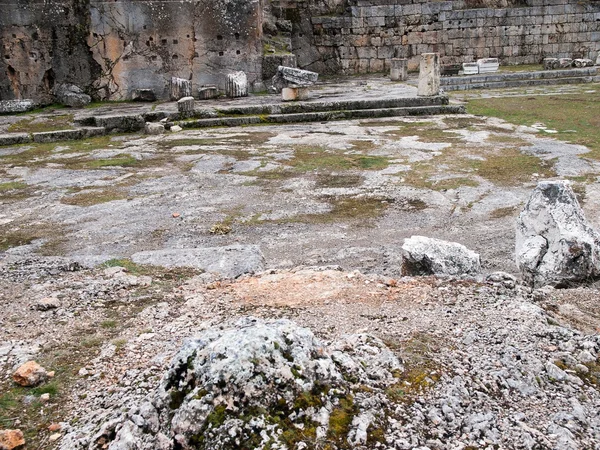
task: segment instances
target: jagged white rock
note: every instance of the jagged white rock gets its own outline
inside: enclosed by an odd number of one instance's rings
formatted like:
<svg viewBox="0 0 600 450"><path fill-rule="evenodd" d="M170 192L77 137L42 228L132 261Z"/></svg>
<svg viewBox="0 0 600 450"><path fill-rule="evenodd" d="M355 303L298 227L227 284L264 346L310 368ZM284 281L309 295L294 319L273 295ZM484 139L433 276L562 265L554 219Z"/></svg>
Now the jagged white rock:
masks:
<svg viewBox="0 0 600 450"><path fill-rule="evenodd" d="M385 389L398 381L395 376L404 369L397 357L378 338L363 334L349 336L329 348L318 340L311 331L285 319L266 321L248 317L238 321L234 327L223 330L216 326L186 343L175 357L157 390L142 403L116 419L108 419L91 438L92 442L109 441L108 450L194 448L198 449L263 448L269 442L269 448L311 448L332 439L363 445L369 441L368 428L385 426L387 401ZM74 448L85 443L74 434L66 437L62 448ZM345 416L342 435L338 424L334 435L330 430L332 417Z"/></svg>
<svg viewBox="0 0 600 450"><path fill-rule="evenodd" d="M480 272L480 259L479 255L460 244L421 236L413 236L405 240L402 247L403 251L403 271L408 275L448 275L452 276L461 275L474 275Z"/></svg>
<svg viewBox="0 0 600 450"><path fill-rule="evenodd" d="M525 281L535 287L547 285L558 286L566 286L578 284L600 277L600 235L589 226L568 181L545 181L538 184L517 220L516 241L516 261Z"/></svg>

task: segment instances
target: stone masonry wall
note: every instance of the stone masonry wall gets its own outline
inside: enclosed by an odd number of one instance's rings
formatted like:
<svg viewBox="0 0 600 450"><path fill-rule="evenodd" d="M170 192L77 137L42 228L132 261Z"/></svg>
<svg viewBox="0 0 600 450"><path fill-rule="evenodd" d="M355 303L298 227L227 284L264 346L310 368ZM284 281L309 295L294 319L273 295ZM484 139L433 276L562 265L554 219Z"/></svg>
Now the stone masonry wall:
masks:
<svg viewBox="0 0 600 450"><path fill-rule="evenodd" d="M298 67L328 73L356 73L379 72L389 69L389 59L393 57L409 58L409 69L416 69L419 55L426 52L440 52L443 63L469 62L486 57L498 57L503 64L539 63L544 57L582 57L595 59L600 51L600 0L512 0L513 7L472 7L484 5L507 5L507 1L472 0L438 1L412 0L351 0L347 1L325 0L278 0L275 12L293 22L292 39L293 52L297 55Z"/></svg>
<svg viewBox="0 0 600 450"><path fill-rule="evenodd" d="M76 84L98 99L129 99L136 89L153 89L158 98L168 98L169 79L173 76L192 80L194 93L201 85L214 84L223 89L226 73L239 70L246 72L250 83L261 82L263 53L268 53L274 58L295 59L299 67L327 74L380 72L389 70L389 60L394 57L409 57L409 69L416 69L419 55L425 52L440 52L443 63L468 62L484 57L498 57L503 64L539 63L544 57L585 57L595 60L600 52L600 0L457 0L437 1L415 0L137 0L0 0L0 99L31 98L43 102L52 101L52 90L55 85L66 82Z"/></svg>
<svg viewBox="0 0 600 450"><path fill-rule="evenodd" d="M239 70L246 71L250 83L260 79L262 58L262 0L186 0L175 2L167 0L125 0L113 1L81 0L64 0L49 2L37 0L0 0L0 39L2 54L0 65L0 99L31 98L44 102L51 98L52 89L56 84L67 82L80 86L96 98L116 100L130 98L135 89L152 89L158 98L168 98L169 79L173 76L192 80L194 93L202 85L213 84L223 88L227 73Z"/></svg>

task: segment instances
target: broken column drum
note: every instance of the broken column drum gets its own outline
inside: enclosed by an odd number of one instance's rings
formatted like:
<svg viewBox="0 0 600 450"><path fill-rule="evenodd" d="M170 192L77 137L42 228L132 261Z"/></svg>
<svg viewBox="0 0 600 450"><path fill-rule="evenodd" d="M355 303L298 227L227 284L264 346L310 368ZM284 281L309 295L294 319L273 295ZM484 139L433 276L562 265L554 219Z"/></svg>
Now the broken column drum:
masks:
<svg viewBox="0 0 600 450"><path fill-rule="evenodd" d="M242 97L248 96L248 83L246 74L243 72L235 72L227 76L226 87L226 93L227 97L233 98Z"/></svg>
<svg viewBox="0 0 600 450"><path fill-rule="evenodd" d="M182 98L192 96L192 85L191 81L175 77L171 77L171 94L170 99L176 101Z"/></svg>
<svg viewBox="0 0 600 450"><path fill-rule="evenodd" d="M418 96L432 96L439 95L440 87L440 59L438 53L425 53L421 55L418 88Z"/></svg>

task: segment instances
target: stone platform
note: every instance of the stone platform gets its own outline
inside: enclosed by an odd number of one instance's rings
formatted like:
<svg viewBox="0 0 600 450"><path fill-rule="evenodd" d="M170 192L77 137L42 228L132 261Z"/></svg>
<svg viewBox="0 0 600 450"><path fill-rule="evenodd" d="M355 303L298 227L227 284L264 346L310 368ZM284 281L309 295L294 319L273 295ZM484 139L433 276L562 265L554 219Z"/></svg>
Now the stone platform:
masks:
<svg viewBox="0 0 600 450"><path fill-rule="evenodd" d="M465 113L462 105L451 105L447 96L418 97L416 87L391 81L381 76L329 78L316 84L311 90L309 100L282 103L280 94L258 95L234 99L224 98L196 101L193 110L181 115L176 102L147 104L133 103L108 103L91 108L75 110L67 109L47 110L35 115L35 122L51 121L57 116L73 114L73 130L55 130L42 133L10 133L10 125L23 120L22 116L0 116L0 145L12 145L16 142L32 142L43 138L45 142L85 138L92 129L95 135L111 132L135 132L143 130L146 122L163 122L167 129L174 125L187 128L304 122L364 118Z"/></svg>

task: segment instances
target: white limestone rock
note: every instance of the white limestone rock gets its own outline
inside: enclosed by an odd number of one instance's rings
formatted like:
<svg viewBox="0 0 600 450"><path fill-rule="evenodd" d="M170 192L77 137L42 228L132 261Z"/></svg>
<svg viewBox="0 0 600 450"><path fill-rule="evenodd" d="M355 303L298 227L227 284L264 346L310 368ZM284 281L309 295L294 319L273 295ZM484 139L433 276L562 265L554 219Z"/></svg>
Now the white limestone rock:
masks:
<svg viewBox="0 0 600 450"><path fill-rule="evenodd" d="M566 287L587 282L600 277L600 235L589 226L568 181L544 182L539 183L531 195L526 206L517 219L516 242L516 262L526 282L536 287L548 285L559 287Z"/></svg>
<svg viewBox="0 0 600 450"><path fill-rule="evenodd" d="M287 448L290 437L302 438L304 429L318 430L312 437L317 448L326 442L331 414L343 408L349 416L348 427L342 440L364 445L369 427L378 428L386 425L386 388L398 382L394 376L403 370L400 360L379 339L368 335L353 335L329 348L319 341L310 330L285 319L266 321L246 316L230 328L216 326L187 341L174 358L159 387L139 405L134 405L119 418L106 421L94 435L91 442L95 442L101 437L108 441L108 450L194 448L198 449L263 448L268 442L271 448Z"/></svg>
<svg viewBox="0 0 600 450"><path fill-rule="evenodd" d="M479 273L481 269L479 255L460 244L421 236L413 236L405 240L402 247L403 253L403 272L407 275L445 275L449 276L468 275L474 275Z"/></svg>

